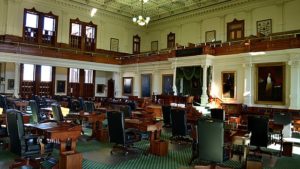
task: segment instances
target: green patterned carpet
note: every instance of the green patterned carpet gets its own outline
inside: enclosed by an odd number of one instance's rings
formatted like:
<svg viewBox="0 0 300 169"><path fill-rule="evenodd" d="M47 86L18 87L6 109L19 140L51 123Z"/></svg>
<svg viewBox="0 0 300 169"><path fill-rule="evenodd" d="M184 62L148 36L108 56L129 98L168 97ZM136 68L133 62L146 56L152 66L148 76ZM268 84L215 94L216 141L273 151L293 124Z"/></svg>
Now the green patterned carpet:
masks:
<svg viewBox="0 0 300 169"><path fill-rule="evenodd" d="M148 155L143 154L141 150L127 156L114 155L110 155L110 151L113 145L109 143L104 143L94 140L86 141L87 136L82 136L78 142L77 147L77 151L82 153L84 158L83 163L83 168L86 169L190 169L194 167L188 165L191 155L191 145L179 145L169 144L169 148L168 155L164 157L155 156L150 154ZM293 157L265 157L263 158L265 169L299 169L300 163L300 156L294 154ZM6 151L0 151L0 168L7 168L7 164L11 162L15 156L11 153ZM243 167L240 163L236 161L229 160L222 164L222 165L237 169ZM148 149L149 145L149 141L144 140L135 144L135 146L144 151ZM162 139L168 140L170 136L170 132L162 132ZM58 150L54 150L53 156L58 157ZM45 169L50 164L44 163Z"/></svg>

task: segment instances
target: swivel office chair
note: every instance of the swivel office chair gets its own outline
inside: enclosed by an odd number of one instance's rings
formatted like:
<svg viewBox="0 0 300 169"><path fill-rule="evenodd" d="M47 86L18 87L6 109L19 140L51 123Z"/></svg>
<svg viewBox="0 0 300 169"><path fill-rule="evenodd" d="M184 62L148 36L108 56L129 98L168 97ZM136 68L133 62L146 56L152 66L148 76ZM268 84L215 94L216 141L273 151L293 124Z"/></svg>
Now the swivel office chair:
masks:
<svg viewBox="0 0 300 169"><path fill-rule="evenodd" d="M22 114L20 111L13 109L8 109L7 112L7 123L8 133L10 140L10 151L15 154L23 158L21 161L17 161L9 167L12 168L19 167L28 164L34 167L35 168L39 168L38 163L36 163L34 159L38 157L40 157L40 144L38 138L39 137L35 135L25 134L23 119ZM53 149L53 144L49 144L45 146L45 153L51 153Z"/></svg>
<svg viewBox="0 0 300 169"><path fill-rule="evenodd" d="M111 143L115 143L115 145L111 151L111 155L112 154L119 152L124 153L122 154L126 155L129 153L129 149L133 144L133 143L141 140L140 135L137 130L133 129L125 129L124 114L123 112L113 111L109 111L111 112L107 112L108 127L109 135L109 140Z"/></svg>
<svg viewBox="0 0 300 169"><path fill-rule="evenodd" d="M178 108L179 109L171 109L171 113L172 129L172 133L171 142L175 142L179 144L190 143L193 141L188 137L187 138L188 132L188 128L186 115L186 111L187 110Z"/></svg>
<svg viewBox="0 0 300 169"><path fill-rule="evenodd" d="M34 100L30 100L29 103L29 105L31 109L32 115L32 119L34 123L46 122L46 121L48 118L47 114L45 112L41 111L41 110L37 104L38 103Z"/></svg>
<svg viewBox="0 0 300 169"><path fill-rule="evenodd" d="M163 117L164 127L171 127L171 106L169 105L162 105L162 109Z"/></svg>

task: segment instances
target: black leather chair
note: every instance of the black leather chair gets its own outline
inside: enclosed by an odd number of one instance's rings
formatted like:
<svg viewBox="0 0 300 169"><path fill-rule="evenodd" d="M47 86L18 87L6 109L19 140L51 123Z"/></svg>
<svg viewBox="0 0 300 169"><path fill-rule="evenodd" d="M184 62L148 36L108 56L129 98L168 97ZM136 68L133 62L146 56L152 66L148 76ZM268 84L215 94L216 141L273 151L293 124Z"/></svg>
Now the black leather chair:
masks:
<svg viewBox="0 0 300 169"><path fill-rule="evenodd" d="M32 119L34 123L38 123L45 122L48 118L46 113L42 111L41 110L38 105L36 101L34 100L30 100L29 103L29 105L31 109L32 115Z"/></svg>
<svg viewBox="0 0 300 169"><path fill-rule="evenodd" d="M84 107L85 103L82 97L80 97L78 98L79 104L79 106L80 110L84 110Z"/></svg>
<svg viewBox="0 0 300 169"><path fill-rule="evenodd" d="M211 118L213 119L225 121L225 111L223 109L217 108L212 108L214 109L210 109L211 113Z"/></svg>
<svg viewBox="0 0 300 169"><path fill-rule="evenodd" d="M95 107L93 102L91 101L85 101L84 103L83 110L84 112L88 112L91 113L95 112Z"/></svg>
<svg viewBox="0 0 300 169"><path fill-rule="evenodd" d="M6 113L6 111L9 107L8 106L7 99L5 95L0 95L0 107L4 108L3 109L3 113Z"/></svg>
<svg viewBox="0 0 300 169"><path fill-rule="evenodd" d="M34 159L38 157L39 159L40 157L40 143L38 138L39 137L35 135L25 134L23 119L22 114L20 111L13 109L8 109L7 112L7 123L8 133L10 140L10 151L15 154L23 158L21 161L17 161L9 167L12 168L19 167L24 165L29 164L35 168L39 167L38 166L38 162L37 164ZM45 153L51 153L53 148L53 144L49 144L45 146Z"/></svg>
<svg viewBox="0 0 300 169"><path fill-rule="evenodd" d="M248 116L248 130L251 134L250 139L250 144L249 151L252 151L260 153L264 153L272 155L272 153L270 152L265 151L261 150L261 147L267 147L269 143L269 120L267 117L261 116ZM257 147L254 149L250 148L252 147Z"/></svg>
<svg viewBox="0 0 300 169"><path fill-rule="evenodd" d="M120 107L120 111L124 113L124 118L131 118L132 116L132 111L130 106L128 105L121 105Z"/></svg>
<svg viewBox="0 0 300 169"><path fill-rule="evenodd" d="M64 120L64 118L61 110L61 106L57 103L55 103L51 104L51 105L53 113L54 120L56 120L58 122L63 122Z"/></svg>
<svg viewBox="0 0 300 169"><path fill-rule="evenodd" d="M109 111L111 112L107 112L108 127L109 135L109 141L116 144L111 151L111 155L117 152L120 152L126 155L128 154L129 150L129 149L133 144L133 143L141 140L141 137L139 133L136 129L125 129L124 114L123 112L113 111Z"/></svg>
<svg viewBox="0 0 300 169"><path fill-rule="evenodd" d="M179 144L186 143L191 143L192 141L188 136L187 138L188 133L191 129L189 125L189 131L188 130L187 120L186 115L186 111L185 109L175 108L173 109L171 109L171 113L172 129L172 133L171 142L175 142Z"/></svg>
<svg viewBox="0 0 300 169"><path fill-rule="evenodd" d="M162 109L163 117L164 127L171 127L171 106L169 105L162 105Z"/></svg>

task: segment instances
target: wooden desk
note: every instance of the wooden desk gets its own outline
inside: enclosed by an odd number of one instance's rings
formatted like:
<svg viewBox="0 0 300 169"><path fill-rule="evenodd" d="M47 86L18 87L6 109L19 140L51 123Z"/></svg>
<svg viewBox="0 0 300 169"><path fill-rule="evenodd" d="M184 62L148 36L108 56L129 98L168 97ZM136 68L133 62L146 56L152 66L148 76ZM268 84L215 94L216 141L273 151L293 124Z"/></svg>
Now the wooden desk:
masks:
<svg viewBox="0 0 300 169"><path fill-rule="evenodd" d="M154 141L155 139L159 139L160 137L160 133L163 125L161 121L156 121L148 120L144 121L139 119L125 119L125 128L135 128L141 131L146 131L150 132L150 141Z"/></svg>
<svg viewBox="0 0 300 169"><path fill-rule="evenodd" d="M30 119L31 115L27 114L22 113L24 114L22 114L23 118L23 122L25 123L29 123L30 121ZM0 116L0 126L1 124L6 125L6 114L5 113L1 115Z"/></svg>
<svg viewBox="0 0 300 169"><path fill-rule="evenodd" d="M146 107L146 111L149 112L153 113L153 116L156 117L162 117L162 109L161 105L150 105Z"/></svg>
<svg viewBox="0 0 300 169"><path fill-rule="evenodd" d="M27 101L14 101L14 103L16 106L16 108L22 112L26 112L27 108L27 107L29 104L29 102Z"/></svg>
<svg viewBox="0 0 300 169"><path fill-rule="evenodd" d="M81 125L75 125L71 123L62 123L50 122L46 122L48 123L32 124L25 124L25 126L29 128L33 131L35 131L40 135L42 135L51 140L59 140L60 144L60 153L66 152L66 142L71 139L71 151L75 152L76 148L76 144L78 139L81 134L82 129Z"/></svg>
<svg viewBox="0 0 300 169"><path fill-rule="evenodd" d="M68 114L68 118L76 119L85 121L92 124L92 134L90 139L95 138L96 138L96 134L102 126L102 122L106 119L106 114L103 113L99 114L89 113L85 112L82 112L78 113L74 113ZM98 122L98 126L97 128L97 124Z"/></svg>

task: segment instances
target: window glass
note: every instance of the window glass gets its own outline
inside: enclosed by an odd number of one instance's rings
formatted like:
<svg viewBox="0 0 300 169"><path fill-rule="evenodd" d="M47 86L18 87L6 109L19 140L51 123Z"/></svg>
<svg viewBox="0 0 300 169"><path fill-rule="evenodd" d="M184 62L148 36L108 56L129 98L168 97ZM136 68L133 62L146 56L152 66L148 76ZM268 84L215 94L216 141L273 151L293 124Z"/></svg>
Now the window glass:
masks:
<svg viewBox="0 0 300 169"><path fill-rule="evenodd" d="M49 31L55 31L55 22L54 18L48 17L44 17L44 30Z"/></svg>
<svg viewBox="0 0 300 169"><path fill-rule="evenodd" d="M95 28L94 27L86 26L86 37L89 38L94 38L95 36Z"/></svg>
<svg viewBox="0 0 300 169"><path fill-rule="evenodd" d="M85 83L91 83L89 84L93 83L93 70L84 70L85 72Z"/></svg>
<svg viewBox="0 0 300 169"><path fill-rule="evenodd" d="M23 80L26 81L34 81L34 74L35 66L31 64L24 64L23 76Z"/></svg>
<svg viewBox="0 0 300 169"><path fill-rule="evenodd" d="M77 36L81 36L81 25L76 23L72 23L71 35Z"/></svg>
<svg viewBox="0 0 300 169"><path fill-rule="evenodd" d="M52 80L52 67L50 66L41 66L41 81L44 82L51 82Z"/></svg>
<svg viewBox="0 0 300 169"><path fill-rule="evenodd" d="M70 68L69 75L69 82L72 83L79 83L79 69L75 68Z"/></svg>
<svg viewBox="0 0 300 169"><path fill-rule="evenodd" d="M38 15L30 13L26 13L26 25L24 26L34 28L38 28Z"/></svg>

